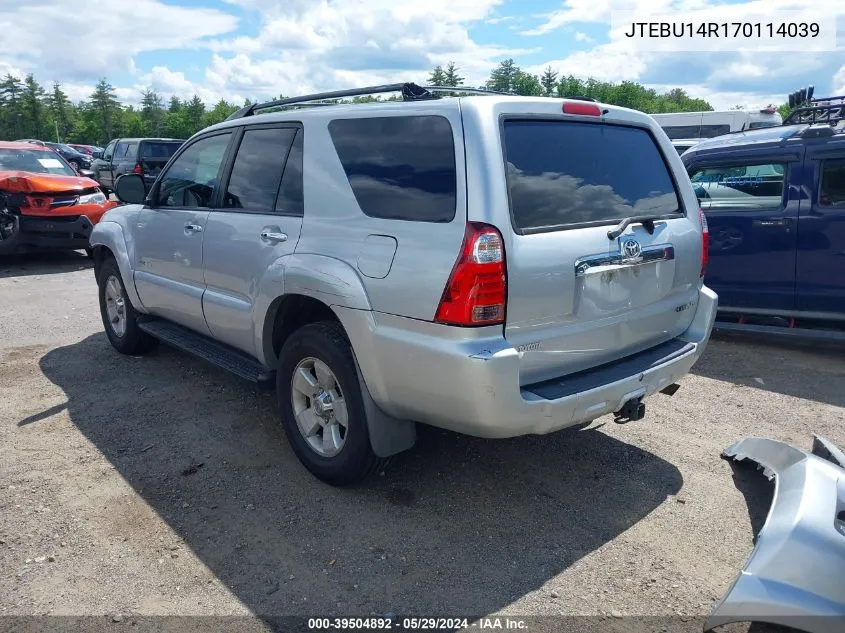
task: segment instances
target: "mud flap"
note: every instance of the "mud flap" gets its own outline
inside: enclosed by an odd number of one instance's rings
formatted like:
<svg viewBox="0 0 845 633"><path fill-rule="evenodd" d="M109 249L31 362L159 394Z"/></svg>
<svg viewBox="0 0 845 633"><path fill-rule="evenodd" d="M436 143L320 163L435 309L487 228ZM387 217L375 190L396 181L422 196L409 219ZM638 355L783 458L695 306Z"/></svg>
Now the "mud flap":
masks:
<svg viewBox="0 0 845 633"><path fill-rule="evenodd" d="M371 396L356 358L355 361L357 374L367 418L371 445L374 452L379 458L386 458L409 449L416 443L416 423L412 421L399 419L389 415L380 409Z"/></svg>

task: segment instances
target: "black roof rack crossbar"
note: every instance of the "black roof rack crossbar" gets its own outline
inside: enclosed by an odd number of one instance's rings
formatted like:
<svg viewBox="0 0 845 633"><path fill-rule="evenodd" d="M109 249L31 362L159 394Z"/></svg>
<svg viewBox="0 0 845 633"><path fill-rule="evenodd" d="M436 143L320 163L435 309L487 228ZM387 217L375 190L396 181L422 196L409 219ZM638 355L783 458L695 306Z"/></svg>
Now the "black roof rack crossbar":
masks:
<svg viewBox="0 0 845 633"><path fill-rule="evenodd" d="M325 92L275 100L262 103L251 104L232 114L227 120L237 119L253 115L256 110L303 104L308 102L323 101L331 99L339 99L397 92L402 92L403 101L410 101L436 98L437 97L416 84L408 82L334 91Z"/></svg>
<svg viewBox="0 0 845 633"><path fill-rule="evenodd" d="M401 92L403 101L419 101L439 98L437 93L448 92L455 92L469 94L512 95L507 93L461 86L454 87L444 86L420 86L411 82L407 82L359 88L325 92L275 100L246 106L229 116L226 120L233 120L253 115L258 110L280 107L291 106L304 107L330 105L335 105L326 101L336 99L369 96L381 94Z"/></svg>

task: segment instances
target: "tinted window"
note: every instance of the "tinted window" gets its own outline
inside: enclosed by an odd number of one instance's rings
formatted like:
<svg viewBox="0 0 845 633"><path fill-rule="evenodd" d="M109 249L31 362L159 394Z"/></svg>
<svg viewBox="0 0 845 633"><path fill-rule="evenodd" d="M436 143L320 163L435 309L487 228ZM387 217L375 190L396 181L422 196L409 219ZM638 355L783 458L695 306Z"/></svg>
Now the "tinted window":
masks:
<svg viewBox="0 0 845 633"><path fill-rule="evenodd" d="M758 129L771 127L775 127L781 125L776 121L756 121L748 123L748 129Z"/></svg>
<svg viewBox="0 0 845 633"><path fill-rule="evenodd" d="M118 143L115 149L113 158L117 159L122 158L126 155L127 143Z"/></svg>
<svg viewBox="0 0 845 633"><path fill-rule="evenodd" d="M161 179L156 202L159 206L182 207L208 207L211 202L220 169L231 134L227 133L201 139L195 142L178 157Z"/></svg>
<svg viewBox="0 0 845 633"><path fill-rule="evenodd" d="M304 209L303 186L303 131L299 130L296 135L287 160L276 205L276 210L281 213L291 215L303 215Z"/></svg>
<svg viewBox="0 0 845 633"><path fill-rule="evenodd" d="M103 153L103 158L107 160L112 158L113 154L114 146L116 142L112 140L106 147Z"/></svg>
<svg viewBox="0 0 845 633"><path fill-rule="evenodd" d="M819 199L820 206L835 207L845 207L845 159L836 159L834 160L825 160L822 166L821 185Z"/></svg>
<svg viewBox="0 0 845 633"><path fill-rule="evenodd" d="M429 222L449 222L454 218L456 210L457 184L455 160L455 150L451 126L446 118L436 116L404 116L400 117L362 118L332 121L329 125L330 134L356 199L363 212L370 217Z"/></svg>
<svg viewBox="0 0 845 633"><path fill-rule="evenodd" d="M504 127L504 139L507 161L507 173L514 223L517 228L530 229L599 221L608 222L634 215L663 215L678 212L680 205L670 174L654 140L647 130L630 127L557 121L506 121Z"/></svg>
<svg viewBox="0 0 845 633"><path fill-rule="evenodd" d="M702 125L700 129L700 138L711 138L730 133L730 125L724 124L726 125Z"/></svg>
<svg viewBox="0 0 845 633"><path fill-rule="evenodd" d="M141 147L141 158L146 159L169 159L181 146L182 142L142 142Z"/></svg>
<svg viewBox="0 0 845 633"><path fill-rule="evenodd" d="M237 153L224 200L224 207L260 212L273 212L286 158L296 130L288 128L266 128L264 129L247 129L244 133Z"/></svg>
<svg viewBox="0 0 845 633"><path fill-rule="evenodd" d="M662 126L664 131L670 139L700 138L701 126L699 125L688 125L686 126Z"/></svg>
<svg viewBox="0 0 845 633"><path fill-rule="evenodd" d="M134 160L137 154L137 143L131 143L127 145L127 147L123 157L128 158Z"/></svg>
<svg viewBox="0 0 845 633"><path fill-rule="evenodd" d="M703 209L717 211L721 208L746 208L751 211L759 209L769 209L781 206L784 183L785 165L765 163L700 168L693 171L691 177L694 189Z"/></svg>

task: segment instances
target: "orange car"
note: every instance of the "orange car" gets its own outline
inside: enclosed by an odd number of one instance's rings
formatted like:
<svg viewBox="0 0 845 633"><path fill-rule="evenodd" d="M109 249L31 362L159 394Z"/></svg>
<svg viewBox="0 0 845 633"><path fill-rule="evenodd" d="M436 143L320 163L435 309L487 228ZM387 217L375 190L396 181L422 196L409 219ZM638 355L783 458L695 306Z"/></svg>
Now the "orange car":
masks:
<svg viewBox="0 0 845 633"><path fill-rule="evenodd" d="M107 210L117 206L117 202L109 201L95 181L77 174L63 158L49 148L27 143L0 141L0 255L32 249L87 249L91 230Z"/></svg>

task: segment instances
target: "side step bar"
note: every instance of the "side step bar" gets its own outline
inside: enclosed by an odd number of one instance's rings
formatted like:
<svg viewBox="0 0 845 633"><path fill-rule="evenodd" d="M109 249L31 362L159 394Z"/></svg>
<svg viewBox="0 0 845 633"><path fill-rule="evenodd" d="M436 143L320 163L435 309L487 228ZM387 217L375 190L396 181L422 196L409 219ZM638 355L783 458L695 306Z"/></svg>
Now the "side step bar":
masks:
<svg viewBox="0 0 845 633"><path fill-rule="evenodd" d="M275 372L268 370L256 360L234 348L194 332L180 325L161 319L142 319L137 323L140 329L167 344L192 354L263 388L273 388L275 381Z"/></svg>
<svg viewBox="0 0 845 633"><path fill-rule="evenodd" d="M845 341L845 331L804 328L792 328L780 326L716 321L713 330L721 332L735 332L773 335L798 340Z"/></svg>

